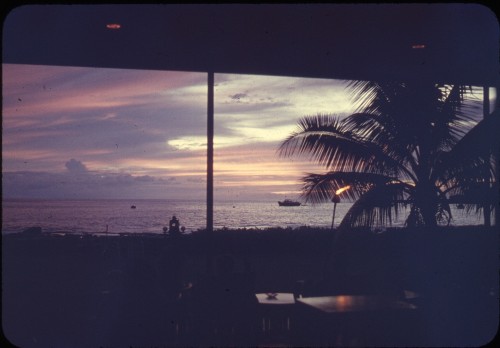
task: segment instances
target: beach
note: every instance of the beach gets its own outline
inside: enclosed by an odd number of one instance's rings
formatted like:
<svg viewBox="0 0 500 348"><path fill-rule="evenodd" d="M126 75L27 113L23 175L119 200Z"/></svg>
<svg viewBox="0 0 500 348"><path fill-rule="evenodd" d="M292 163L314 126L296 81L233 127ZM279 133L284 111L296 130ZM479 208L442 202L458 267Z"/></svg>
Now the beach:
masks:
<svg viewBox="0 0 500 348"><path fill-rule="evenodd" d="M72 235L52 235L37 231L3 236L3 311L4 333L13 344L24 347L70 346L75 347L150 347L185 346L188 341L179 331L186 310L180 310L178 299L183 290L194 287L210 273L216 259L222 255L230 255L234 260L235 271L254 277L254 293L271 292L284 292L307 297L351 293L384 293L397 294L407 289L422 295L420 317L411 324L413 334L404 338L402 343L430 345L475 345L488 342L496 332L498 321L498 236L495 228L475 227L441 228L434 231L393 228L382 233L359 230L344 231L339 236L329 229L308 228L259 230L255 229L236 230L222 229L213 232L212 237L203 231L173 238L166 235L153 234L112 236ZM288 343L297 345L310 343L306 336L294 338ZM204 345L204 342L189 341L190 345Z"/></svg>

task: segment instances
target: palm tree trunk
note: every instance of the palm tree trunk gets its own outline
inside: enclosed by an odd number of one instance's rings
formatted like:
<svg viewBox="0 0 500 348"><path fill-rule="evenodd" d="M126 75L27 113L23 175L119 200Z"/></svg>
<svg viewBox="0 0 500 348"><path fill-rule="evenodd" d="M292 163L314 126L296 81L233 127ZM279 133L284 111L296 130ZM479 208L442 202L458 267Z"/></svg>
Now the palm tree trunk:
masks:
<svg viewBox="0 0 500 348"><path fill-rule="evenodd" d="M436 216L437 206L430 200L428 200L426 204L423 204L420 208L424 222L426 227L436 227L437 225L437 221Z"/></svg>
<svg viewBox="0 0 500 348"><path fill-rule="evenodd" d="M437 219L436 215L438 209L437 198L434 185L427 178L427 175L422 175L425 171L420 172L421 176L426 178L426 179L420 180L416 183L414 196L415 204L418 208L423 219L425 226L429 227L433 227L437 226Z"/></svg>
<svg viewBox="0 0 500 348"><path fill-rule="evenodd" d="M430 169L431 167L429 162L430 154L428 143L422 141L419 145L419 152L418 167L414 169L418 179L416 183L415 192L415 201L416 205L420 211L426 227L433 227L437 226L437 220L436 216L437 210L436 194L434 185L430 180Z"/></svg>
<svg viewBox="0 0 500 348"><path fill-rule="evenodd" d="M484 224L485 226L490 227L491 225L491 209L489 203L483 206Z"/></svg>

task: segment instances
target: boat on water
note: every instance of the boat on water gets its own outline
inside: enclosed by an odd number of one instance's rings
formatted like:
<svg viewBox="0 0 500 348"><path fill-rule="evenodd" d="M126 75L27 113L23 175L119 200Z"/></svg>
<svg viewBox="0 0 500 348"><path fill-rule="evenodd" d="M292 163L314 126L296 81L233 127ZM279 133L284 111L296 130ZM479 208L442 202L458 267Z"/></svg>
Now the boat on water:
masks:
<svg viewBox="0 0 500 348"><path fill-rule="evenodd" d="M300 206L301 204L300 202L291 200L290 199L286 199L283 201L278 201L279 206Z"/></svg>

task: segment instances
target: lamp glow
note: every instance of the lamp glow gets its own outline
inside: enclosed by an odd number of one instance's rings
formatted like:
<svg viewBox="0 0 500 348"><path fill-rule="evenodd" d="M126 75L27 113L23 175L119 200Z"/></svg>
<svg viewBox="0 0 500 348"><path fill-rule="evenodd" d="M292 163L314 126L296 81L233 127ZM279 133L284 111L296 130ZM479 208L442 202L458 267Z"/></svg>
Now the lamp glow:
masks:
<svg viewBox="0 0 500 348"><path fill-rule="evenodd" d="M347 190L352 186L348 185L347 186L340 188L337 190L335 192L332 198L332 201L334 204L333 212L331 229L333 230L335 217L336 206L340 201L339 193L340 194Z"/></svg>
<svg viewBox="0 0 500 348"><path fill-rule="evenodd" d="M341 188L335 191L335 195L338 195L343 192L349 189L350 187L350 185L348 185L346 186Z"/></svg>
<svg viewBox="0 0 500 348"><path fill-rule="evenodd" d="M106 27L107 28L112 30L116 30L121 28L121 25L117 23L109 23L111 24L107 24Z"/></svg>

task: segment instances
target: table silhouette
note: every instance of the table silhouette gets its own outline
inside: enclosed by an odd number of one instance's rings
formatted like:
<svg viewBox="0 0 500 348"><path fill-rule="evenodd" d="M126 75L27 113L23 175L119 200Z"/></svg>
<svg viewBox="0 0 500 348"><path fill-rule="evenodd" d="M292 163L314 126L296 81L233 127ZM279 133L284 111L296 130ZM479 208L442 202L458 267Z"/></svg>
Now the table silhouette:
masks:
<svg viewBox="0 0 500 348"><path fill-rule="evenodd" d="M293 308L295 304L295 298L293 293L277 293L272 297L265 293L255 294L259 304L260 314L262 321L262 330L263 334L268 336L273 335L282 335L290 332L291 328L291 319L293 315Z"/></svg>
<svg viewBox="0 0 500 348"><path fill-rule="evenodd" d="M339 295L335 296L309 297L296 299L297 320L296 327L298 337L302 339L302 343L309 345L366 345L379 344L383 345L402 342L404 343L408 333L412 331L412 325L417 306L395 297L372 295Z"/></svg>

